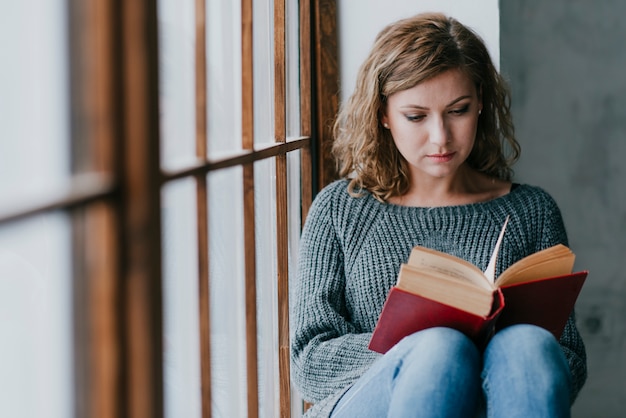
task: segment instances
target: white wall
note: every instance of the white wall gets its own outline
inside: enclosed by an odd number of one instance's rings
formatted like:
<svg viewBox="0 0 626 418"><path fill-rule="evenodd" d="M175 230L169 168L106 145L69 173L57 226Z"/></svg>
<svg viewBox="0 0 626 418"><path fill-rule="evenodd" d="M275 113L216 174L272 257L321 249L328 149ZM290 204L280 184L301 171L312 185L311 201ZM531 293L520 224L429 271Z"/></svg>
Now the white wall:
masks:
<svg viewBox="0 0 626 418"><path fill-rule="evenodd" d="M454 17L474 30L485 40L495 65L499 68L499 15L498 0L379 0L338 0L339 55L339 61L341 77L341 98L346 97L353 91L358 68L365 59L379 31L388 24L398 19L408 17L421 12L442 12Z"/></svg>

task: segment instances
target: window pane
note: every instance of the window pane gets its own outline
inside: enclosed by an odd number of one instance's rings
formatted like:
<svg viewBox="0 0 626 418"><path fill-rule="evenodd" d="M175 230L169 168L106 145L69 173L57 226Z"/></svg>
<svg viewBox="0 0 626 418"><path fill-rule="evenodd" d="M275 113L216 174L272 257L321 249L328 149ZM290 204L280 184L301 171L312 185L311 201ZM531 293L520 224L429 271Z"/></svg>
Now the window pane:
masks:
<svg viewBox="0 0 626 418"><path fill-rule="evenodd" d="M194 0L158 0L159 41L160 96L161 128L161 161L164 168L180 168L195 160L196 151L195 144L195 27Z"/></svg>
<svg viewBox="0 0 626 418"><path fill-rule="evenodd" d="M201 416L200 378L198 279L197 226L195 184L194 179L183 179L166 185L163 191L163 206L162 210L164 271L163 279L164 317L164 366L165 416L169 418L187 417L192 418Z"/></svg>
<svg viewBox="0 0 626 418"><path fill-rule="evenodd" d="M287 83L286 87L287 133L287 137L297 137L301 135L300 126L300 81L299 44L300 40L299 33L299 9L297 0L286 0L286 54L287 66L286 73Z"/></svg>
<svg viewBox="0 0 626 418"><path fill-rule="evenodd" d="M206 10L207 26L207 73L208 151L210 156L218 156L227 152L241 149L241 17L241 2L234 2L219 0L208 0Z"/></svg>
<svg viewBox="0 0 626 418"><path fill-rule="evenodd" d="M25 221L0 227L0 335L2 339L0 346L0 417L36 417L65 418L73 416L73 348L72 291L70 259L70 226L68 218L63 213L32 218Z"/></svg>
<svg viewBox="0 0 626 418"><path fill-rule="evenodd" d="M289 242L288 246L289 252L289 282L290 294L292 289L294 289L297 271L298 251L300 241L301 223L301 195L300 172L300 161L301 155L300 151L295 151L287 154L288 182L288 226ZM296 388L292 387L291 394L292 418L297 418L301 416L302 406L302 400Z"/></svg>
<svg viewBox="0 0 626 418"><path fill-rule="evenodd" d="M277 305L276 218L275 159L267 159L255 163L256 225L257 240L256 244L257 274L257 312L259 379L259 398L261 417L273 418L279 415L278 356L278 332Z"/></svg>
<svg viewBox="0 0 626 418"><path fill-rule="evenodd" d="M289 153L287 156L288 182L288 203L289 257L290 278L295 277L300 234L301 230L301 194L300 171L300 162L301 154L299 150Z"/></svg>
<svg viewBox="0 0 626 418"><path fill-rule="evenodd" d="M0 179L0 205L35 197L39 198L64 184L69 176L69 103L67 76L68 68L66 0L31 0L5 3L0 14L0 49L3 63L0 68L0 165L2 172Z"/></svg>
<svg viewBox="0 0 626 418"><path fill-rule="evenodd" d="M245 303L243 233L242 171L240 167L213 172L208 176L209 190L209 238L211 341L211 364L213 416L219 418L242 417L247 416L246 373Z"/></svg>
<svg viewBox="0 0 626 418"><path fill-rule="evenodd" d="M273 1L256 1L253 8L254 58L254 134L255 144L265 144L274 142L274 66L273 7Z"/></svg>

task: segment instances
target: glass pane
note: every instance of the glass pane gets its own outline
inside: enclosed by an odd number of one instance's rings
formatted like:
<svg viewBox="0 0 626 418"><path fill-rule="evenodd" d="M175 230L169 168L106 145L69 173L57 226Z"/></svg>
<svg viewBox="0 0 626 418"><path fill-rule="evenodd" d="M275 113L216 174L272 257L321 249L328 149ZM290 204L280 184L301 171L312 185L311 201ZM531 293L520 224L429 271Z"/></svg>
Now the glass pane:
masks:
<svg viewBox="0 0 626 418"><path fill-rule="evenodd" d="M254 136L255 144L265 144L274 142L274 66L273 7L273 1L255 1L253 9L254 59Z"/></svg>
<svg viewBox="0 0 626 418"><path fill-rule="evenodd" d="M198 285L197 219L195 181L191 178L169 183L163 189L162 225L163 229L163 260L164 264L163 285L164 315L164 366L165 416L169 418L187 417L192 418L201 416L200 361Z"/></svg>
<svg viewBox="0 0 626 418"><path fill-rule="evenodd" d="M288 204L289 256L290 278L295 277L300 234L301 230L301 194L300 171L300 161L301 155L299 150L287 154L288 182Z"/></svg>
<svg viewBox="0 0 626 418"><path fill-rule="evenodd" d="M194 0L158 0L159 42L160 98L161 126L161 162L163 167L167 169L184 167L195 160L196 153L195 142L195 6Z"/></svg>
<svg viewBox="0 0 626 418"><path fill-rule="evenodd" d="M257 312L259 379L259 398L261 417L273 418L279 415L278 348L277 287L276 216L275 167L275 159L267 159L255 163L256 223L257 295Z"/></svg>
<svg viewBox="0 0 626 418"><path fill-rule="evenodd" d="M63 213L32 218L22 222L0 226L0 335L2 339L0 346L0 417L36 417L65 418L73 416L74 409L72 293L70 235L70 222Z"/></svg>
<svg viewBox="0 0 626 418"><path fill-rule="evenodd" d="M300 40L299 33L299 9L297 0L286 0L286 53L287 67L286 71L287 83L286 87L287 137L297 137L301 135L300 124L300 65L299 44Z"/></svg>
<svg viewBox="0 0 626 418"><path fill-rule="evenodd" d="M69 177L69 109L68 66L66 0L32 0L28 1L4 2L0 17L0 49L3 63L0 67L0 156L1 175L0 182L0 206L13 202L22 202L26 199L40 198L63 185Z"/></svg>
<svg viewBox="0 0 626 418"><path fill-rule="evenodd" d="M214 418L244 417L247 415L246 372L245 303L243 233L242 171L240 167L213 172L209 176L209 239L211 342L212 409Z"/></svg>
<svg viewBox="0 0 626 418"><path fill-rule="evenodd" d="M298 255L298 250L300 241L301 223L301 195L300 172L300 151L295 151L287 154L288 174L288 226L289 242L288 246L289 250L289 271L290 293L291 295L291 289L294 289L294 282L296 279ZM301 416L302 404L302 400L296 388L292 387L291 394L292 418L297 418Z"/></svg>
<svg viewBox="0 0 626 418"><path fill-rule="evenodd" d="M241 48L241 2L236 1L208 0L206 9L207 47L207 80L208 144L209 156L216 157L225 153L241 149Z"/></svg>

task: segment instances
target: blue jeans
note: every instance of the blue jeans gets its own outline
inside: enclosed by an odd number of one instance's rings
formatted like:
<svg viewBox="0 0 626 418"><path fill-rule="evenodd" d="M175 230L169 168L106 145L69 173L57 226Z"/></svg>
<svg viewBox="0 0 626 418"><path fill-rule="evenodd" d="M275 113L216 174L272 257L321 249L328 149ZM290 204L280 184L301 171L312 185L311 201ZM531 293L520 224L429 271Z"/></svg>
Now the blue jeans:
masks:
<svg viewBox="0 0 626 418"><path fill-rule="evenodd" d="M378 360L343 396L334 409L331 418L380 417L490 417L557 418L570 416L570 393L571 377L566 359L557 341L547 330L531 325L515 325L497 332L482 353L464 334L449 328L432 328L418 332L405 338Z"/></svg>

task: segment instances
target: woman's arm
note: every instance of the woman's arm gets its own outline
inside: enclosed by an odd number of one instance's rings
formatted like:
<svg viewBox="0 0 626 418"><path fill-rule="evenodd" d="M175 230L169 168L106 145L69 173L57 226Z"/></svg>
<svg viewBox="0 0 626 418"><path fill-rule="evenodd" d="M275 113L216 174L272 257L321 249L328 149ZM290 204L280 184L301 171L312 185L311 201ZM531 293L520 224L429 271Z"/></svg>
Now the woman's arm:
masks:
<svg viewBox="0 0 626 418"><path fill-rule="evenodd" d="M569 320L559 341L562 349L569 364L570 370L572 377L572 390L570 398L571 403L573 403L584 384L587 377L586 350L582 339L576 326L576 322L575 312L573 311L570 316Z"/></svg>
<svg viewBox="0 0 626 418"><path fill-rule="evenodd" d="M572 380L571 402L573 403L586 380L587 376L586 349L583 341L576 326L576 318L575 313L573 310L559 342L569 364ZM556 203L551 197L546 204L548 216L544 218L542 237L542 247L545 248L560 243L568 245L567 235L561 213Z"/></svg>
<svg viewBox="0 0 626 418"><path fill-rule="evenodd" d="M297 280L294 286L294 296L292 308L293 331L291 341L292 379L306 400L317 402L353 383L373 361L379 355L366 348L372 333L360 333L347 318L344 297L345 280L343 248L336 224L337 217L333 209L335 203L332 192L323 191L317 197L309 213L301 238Z"/></svg>

